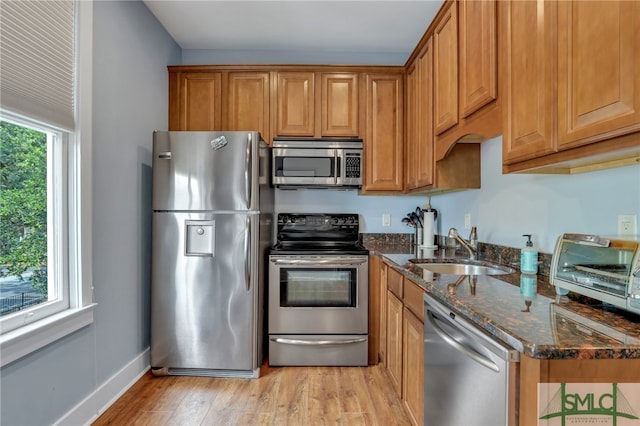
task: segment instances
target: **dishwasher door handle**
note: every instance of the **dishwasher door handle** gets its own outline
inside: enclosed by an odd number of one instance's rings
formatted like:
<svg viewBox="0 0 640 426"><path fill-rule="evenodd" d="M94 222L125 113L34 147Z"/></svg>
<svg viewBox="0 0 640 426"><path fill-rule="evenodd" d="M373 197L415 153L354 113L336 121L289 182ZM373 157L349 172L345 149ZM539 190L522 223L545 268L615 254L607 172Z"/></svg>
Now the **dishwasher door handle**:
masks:
<svg viewBox="0 0 640 426"><path fill-rule="evenodd" d="M430 310L427 310L427 319L438 335L449 344L468 357L489 369L496 372L500 372L499 368L493 361L479 353L474 349L462 344L456 340L437 324L438 320Z"/></svg>
<svg viewBox="0 0 640 426"><path fill-rule="evenodd" d="M343 340L309 340L299 339L277 338L271 338L270 340L276 343L295 345L323 346L330 345L343 345L359 343L366 342L368 338L364 337L363 338L359 338Z"/></svg>

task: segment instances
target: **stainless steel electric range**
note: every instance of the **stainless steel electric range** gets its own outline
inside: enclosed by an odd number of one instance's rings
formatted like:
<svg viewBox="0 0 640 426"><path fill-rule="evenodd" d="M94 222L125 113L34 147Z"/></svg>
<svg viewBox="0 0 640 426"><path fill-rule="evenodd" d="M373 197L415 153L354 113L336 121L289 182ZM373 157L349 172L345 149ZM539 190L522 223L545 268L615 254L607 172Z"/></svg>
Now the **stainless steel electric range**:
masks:
<svg viewBox="0 0 640 426"><path fill-rule="evenodd" d="M280 213L277 220L277 241L269 256L268 308L269 364L273 366L295 365L302 366L366 366L368 361L368 252L359 242L359 218L357 214L296 214Z"/></svg>

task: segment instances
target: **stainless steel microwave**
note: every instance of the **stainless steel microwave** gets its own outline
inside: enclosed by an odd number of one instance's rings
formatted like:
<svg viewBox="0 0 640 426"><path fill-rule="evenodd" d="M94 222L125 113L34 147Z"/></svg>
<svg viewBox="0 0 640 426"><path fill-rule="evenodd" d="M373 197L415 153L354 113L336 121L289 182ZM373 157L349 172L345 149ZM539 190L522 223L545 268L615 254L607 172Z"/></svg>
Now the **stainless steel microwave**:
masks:
<svg viewBox="0 0 640 426"><path fill-rule="evenodd" d="M272 154L273 158L272 169L273 184L280 188L360 188L362 184L363 158L363 143L361 139L307 139L275 138L272 145Z"/></svg>

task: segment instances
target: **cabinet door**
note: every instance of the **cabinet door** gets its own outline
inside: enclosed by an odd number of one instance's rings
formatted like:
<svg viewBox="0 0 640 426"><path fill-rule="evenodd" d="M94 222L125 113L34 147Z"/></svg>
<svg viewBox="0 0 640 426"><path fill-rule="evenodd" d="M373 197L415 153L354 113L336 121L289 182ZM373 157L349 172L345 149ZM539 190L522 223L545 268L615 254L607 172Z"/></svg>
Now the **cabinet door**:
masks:
<svg viewBox="0 0 640 426"><path fill-rule="evenodd" d="M380 310L381 296L381 266L382 262L379 256L369 256L369 278L368 282L369 286L368 324L369 336L368 361L369 365L377 365L379 361L381 309Z"/></svg>
<svg viewBox="0 0 640 426"><path fill-rule="evenodd" d="M314 137L315 123L315 76L313 72L278 72L277 77L276 120L276 135L281 136L293 136Z"/></svg>
<svg viewBox="0 0 640 426"><path fill-rule="evenodd" d="M402 342L403 324L403 304L392 292L388 291L387 296L387 351L386 362L387 370L393 386L399 396L402 396L402 356L403 346Z"/></svg>
<svg viewBox="0 0 640 426"><path fill-rule="evenodd" d="M417 175L418 171L417 163L418 161L418 128L419 124L418 101L418 95L419 87L418 83L419 65L417 58L413 63L408 66L405 81L405 118L406 122L405 161L406 187L410 190L418 187Z"/></svg>
<svg viewBox="0 0 640 426"><path fill-rule="evenodd" d="M460 39L459 44L460 82L460 113L462 117L466 117L475 112L485 105L497 98L497 53L496 2L492 0L483 1L469 0L462 0L458 2L459 8L458 12Z"/></svg>
<svg viewBox="0 0 640 426"><path fill-rule="evenodd" d="M381 363L386 367L387 364L386 359L387 324L387 276L388 266L383 262L381 262L379 273L380 281L380 300L378 308L380 312L380 318L379 322L380 326L379 337L379 347L378 352Z"/></svg>
<svg viewBox="0 0 640 426"><path fill-rule="evenodd" d="M554 82L556 77L556 31L557 3L552 1L538 0L536 1L517 1L501 3L504 43L504 92L506 96L506 107L504 107L503 162L507 164L555 152L554 117L556 111L555 106Z"/></svg>
<svg viewBox="0 0 640 426"><path fill-rule="evenodd" d="M424 339L423 322L419 319L409 310L405 308L403 315L403 364L405 367L403 371L403 384L402 401L414 425L422 425L424 414Z"/></svg>
<svg viewBox="0 0 640 426"><path fill-rule="evenodd" d="M560 1L558 8L558 150L581 145L606 137L608 132L618 135L640 129L640 1Z"/></svg>
<svg viewBox="0 0 640 426"><path fill-rule="evenodd" d="M359 100L358 95L358 74L354 73L322 73L320 77L321 81L321 127L320 132L321 136L336 137L355 137L359 135L358 116L358 104Z"/></svg>
<svg viewBox="0 0 640 426"><path fill-rule="evenodd" d="M433 147L434 143L433 126L433 56L432 39L430 38L407 71L406 84L407 109L406 113L407 121L407 143L405 155L405 166L407 170L407 188L411 190L434 184L434 172Z"/></svg>
<svg viewBox="0 0 640 426"><path fill-rule="evenodd" d="M434 163L433 152L434 142L433 119L433 54L432 39L430 38L417 58L418 64L418 116L417 149L415 153L417 166L416 175L417 185L421 187L434 184Z"/></svg>
<svg viewBox="0 0 640 426"><path fill-rule="evenodd" d="M403 191L403 175L403 74L383 74L367 74L366 79L366 118L367 122L364 152L366 170L365 168L363 191Z"/></svg>
<svg viewBox="0 0 640 426"><path fill-rule="evenodd" d="M268 72L229 72L228 76L227 129L232 131L243 130L258 130L268 144L271 140L269 114L270 104L269 106L270 81Z"/></svg>
<svg viewBox="0 0 640 426"><path fill-rule="evenodd" d="M436 134L441 134L458 123L458 31L456 2L450 2L444 14L437 24L433 33L434 55L434 124Z"/></svg>
<svg viewBox="0 0 640 426"><path fill-rule="evenodd" d="M178 92L179 96L179 128L175 130L204 131L210 131L221 130L222 116L222 95L221 91L222 87L222 73L217 72L209 73L188 73L180 74L180 79Z"/></svg>

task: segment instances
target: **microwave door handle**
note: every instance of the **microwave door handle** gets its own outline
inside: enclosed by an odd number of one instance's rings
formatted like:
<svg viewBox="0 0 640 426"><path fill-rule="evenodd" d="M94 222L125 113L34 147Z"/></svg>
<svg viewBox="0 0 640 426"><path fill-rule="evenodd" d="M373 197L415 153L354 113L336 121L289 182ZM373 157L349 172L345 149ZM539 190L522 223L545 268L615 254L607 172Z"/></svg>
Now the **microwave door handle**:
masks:
<svg viewBox="0 0 640 426"><path fill-rule="evenodd" d="M340 162L341 158L338 153L342 151L336 149L335 151L334 149L334 175L333 173L334 184L338 184L343 182L341 182L340 171Z"/></svg>

